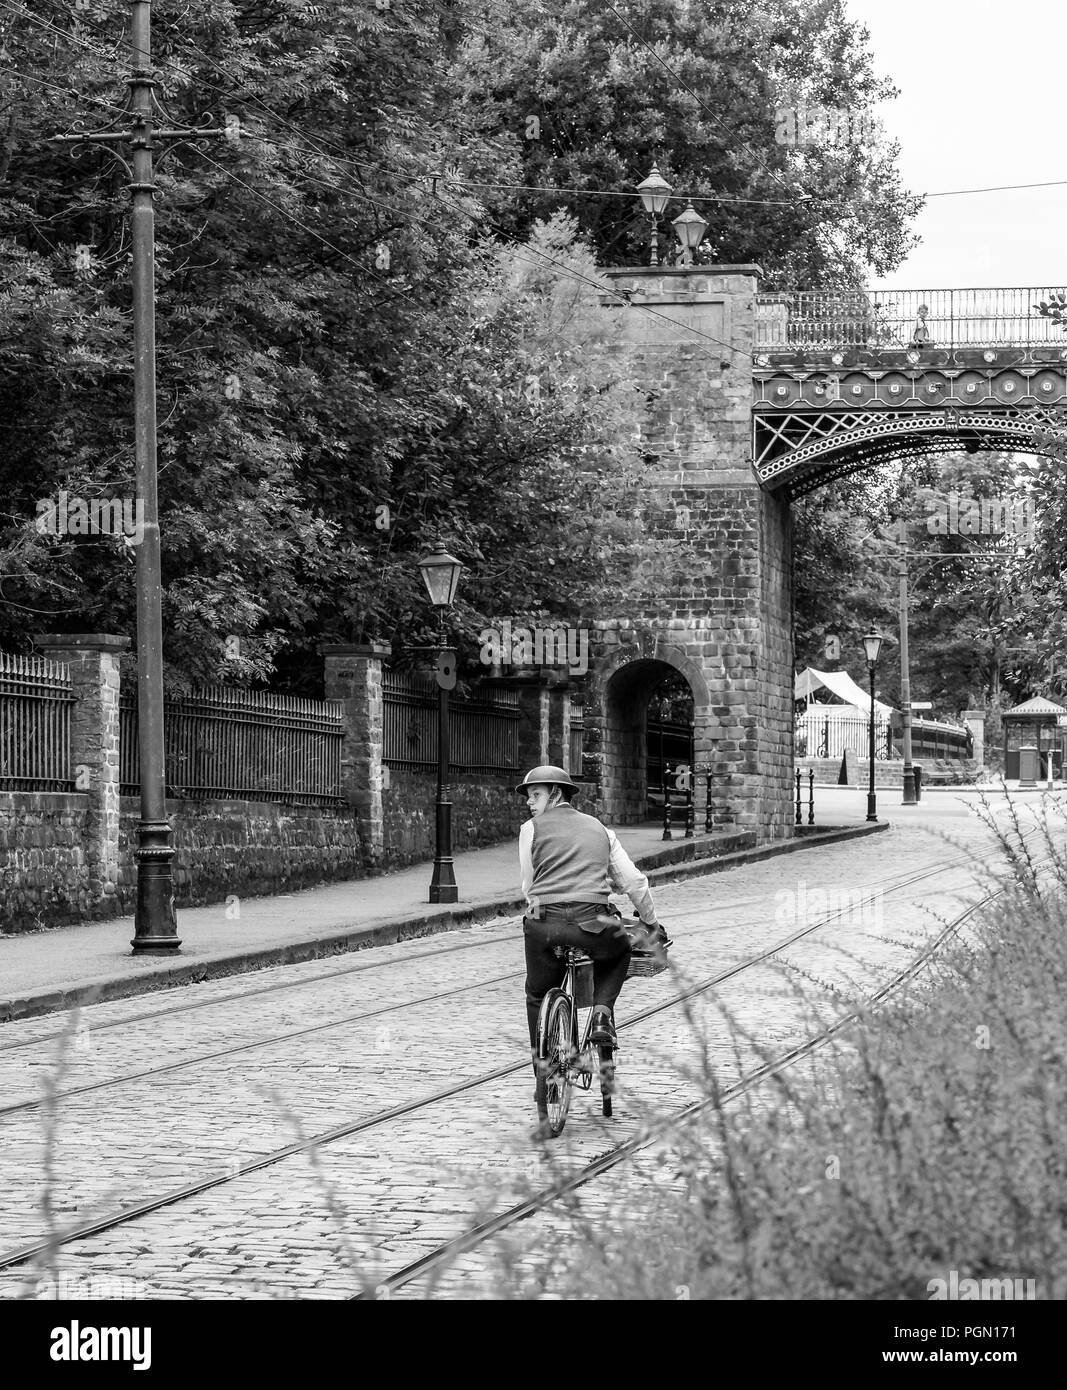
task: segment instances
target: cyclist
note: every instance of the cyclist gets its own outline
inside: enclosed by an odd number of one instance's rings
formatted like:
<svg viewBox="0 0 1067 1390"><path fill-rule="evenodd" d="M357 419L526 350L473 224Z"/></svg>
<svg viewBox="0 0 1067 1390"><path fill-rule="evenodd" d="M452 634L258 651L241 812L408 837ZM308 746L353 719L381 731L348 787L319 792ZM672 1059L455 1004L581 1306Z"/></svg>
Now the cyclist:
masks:
<svg viewBox="0 0 1067 1390"><path fill-rule="evenodd" d="M561 767L544 765L533 768L514 790L525 794L531 817L519 831L519 854L522 888L529 907L524 919L527 1012L531 1049L535 1048L539 1009L545 993L562 983L566 967L553 948L567 945L581 947L594 962L594 995L591 1040L601 1046L617 1047L613 1009L626 977L631 951L630 940L617 909L609 905L612 890L627 895L658 946L671 944L657 918L646 876L636 868L613 832L592 816L579 812L569 803L578 789Z"/></svg>

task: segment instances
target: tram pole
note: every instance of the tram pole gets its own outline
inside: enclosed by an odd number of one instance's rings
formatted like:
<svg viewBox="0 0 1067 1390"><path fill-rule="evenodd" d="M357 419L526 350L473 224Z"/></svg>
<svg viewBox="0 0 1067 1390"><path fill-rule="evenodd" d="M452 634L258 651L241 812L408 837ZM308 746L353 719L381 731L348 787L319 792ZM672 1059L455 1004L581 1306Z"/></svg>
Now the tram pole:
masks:
<svg viewBox="0 0 1067 1390"><path fill-rule="evenodd" d="M907 558L907 522L902 516L900 522L899 601L899 637L901 668L902 749L904 764L902 777L904 806L916 804L914 769L912 761L912 722L908 633L909 613Z"/></svg>
<svg viewBox="0 0 1067 1390"><path fill-rule="evenodd" d="M128 127L54 137L57 144L130 146L132 165L111 149L130 173L134 384L135 488L139 520L143 517L143 537L136 549L137 680L140 770L140 815L138 829L135 935L131 942L134 955L173 955L180 949L173 895L173 833L166 815L160 537L158 516L155 351L155 262L153 154L157 142L175 142L222 136L228 132L215 128L158 126L157 119L170 120L156 95L151 63L151 0L131 0Z"/></svg>

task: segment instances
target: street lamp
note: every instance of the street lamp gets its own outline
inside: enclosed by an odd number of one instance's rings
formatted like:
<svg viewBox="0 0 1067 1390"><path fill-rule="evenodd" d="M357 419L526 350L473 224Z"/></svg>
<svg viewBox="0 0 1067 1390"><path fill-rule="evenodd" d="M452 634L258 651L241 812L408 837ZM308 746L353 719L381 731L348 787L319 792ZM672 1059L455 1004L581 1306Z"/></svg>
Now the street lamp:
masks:
<svg viewBox="0 0 1067 1390"><path fill-rule="evenodd" d="M450 758L448 708L448 693L456 685L455 654L446 644L445 613L452 606L463 566L439 541L418 563L431 603L438 613L438 633L436 651L436 678L439 690L438 739L438 773L436 803L436 837L434 865L428 900L432 903L456 902L459 894L454 874L451 844L451 802L448 795L448 779Z"/></svg>
<svg viewBox="0 0 1067 1390"><path fill-rule="evenodd" d="M655 163L650 175L636 187L645 210L651 220L651 248L650 265L659 265L657 246L657 225L658 219L665 209L671 192L671 187L663 178Z"/></svg>
<svg viewBox="0 0 1067 1390"><path fill-rule="evenodd" d="M708 223L696 212L690 199L683 213L672 221L676 236L683 250L678 263L683 266L693 265L693 254L699 245L708 227Z"/></svg>
<svg viewBox="0 0 1067 1390"><path fill-rule="evenodd" d="M869 757L869 780L868 803L866 821L877 822L875 784L875 670L882 641L882 635L872 630L862 638L869 670L870 692Z"/></svg>

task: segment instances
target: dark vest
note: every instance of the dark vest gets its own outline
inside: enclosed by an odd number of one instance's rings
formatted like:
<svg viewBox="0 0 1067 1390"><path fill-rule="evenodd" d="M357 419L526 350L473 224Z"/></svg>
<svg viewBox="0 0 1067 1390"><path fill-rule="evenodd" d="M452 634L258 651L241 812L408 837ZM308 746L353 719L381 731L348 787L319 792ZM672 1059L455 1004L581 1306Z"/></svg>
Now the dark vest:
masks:
<svg viewBox="0 0 1067 1390"><path fill-rule="evenodd" d="M605 827L594 817L579 812L569 805L561 804L546 811L533 821L533 841L532 846L533 880L530 891L542 905L564 902L581 902L608 904L612 890L608 874L610 843Z"/></svg>

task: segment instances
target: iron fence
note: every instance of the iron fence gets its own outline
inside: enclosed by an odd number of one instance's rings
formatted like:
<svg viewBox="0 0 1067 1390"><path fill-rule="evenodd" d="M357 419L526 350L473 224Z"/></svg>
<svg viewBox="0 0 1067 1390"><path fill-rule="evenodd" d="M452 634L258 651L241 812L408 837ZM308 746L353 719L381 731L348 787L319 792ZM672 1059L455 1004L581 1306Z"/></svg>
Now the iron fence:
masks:
<svg viewBox="0 0 1067 1390"><path fill-rule="evenodd" d="M670 778L672 789L676 788L676 772L679 767L691 768L693 760L693 726L687 723L649 719L646 725L646 746L647 750L646 771L647 786L651 797L658 803Z"/></svg>
<svg viewBox="0 0 1067 1390"><path fill-rule="evenodd" d="M74 701L70 669L64 664L33 656L20 656L0 652L0 789L10 791L69 791L74 789L70 753L70 717Z"/></svg>
<svg viewBox="0 0 1067 1390"><path fill-rule="evenodd" d="M835 716L813 708L801 714L796 722L796 750L798 756L831 758L840 757L848 750L854 751L858 757L867 757L869 752L870 719L860 716ZM887 758L892 756L889 722L887 718L875 718L875 758Z"/></svg>
<svg viewBox="0 0 1067 1390"><path fill-rule="evenodd" d="M500 687L487 687L466 698L449 698L450 768L494 773L515 771L518 765L518 727L520 716L517 691ZM383 762L413 770L437 766L439 693L434 678L408 672L391 671L383 673L384 732Z"/></svg>
<svg viewBox="0 0 1067 1390"><path fill-rule="evenodd" d="M1038 305L1066 292L1060 288L1022 287L867 291L799 291L760 296L757 307L757 348L777 349L859 347L905 349L910 347L947 348L1020 347L1047 346L1067 348L1067 334L1058 322L1040 313Z"/></svg>
<svg viewBox="0 0 1067 1390"><path fill-rule="evenodd" d="M344 736L343 704L339 701L320 701L266 692L214 687L195 696L169 699L164 703L166 794L194 799L244 799L327 806L344 803L341 788L341 753ZM133 795L139 788L138 711L134 692L120 697L120 791Z"/></svg>

